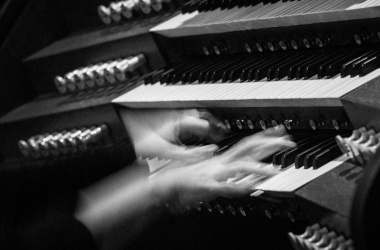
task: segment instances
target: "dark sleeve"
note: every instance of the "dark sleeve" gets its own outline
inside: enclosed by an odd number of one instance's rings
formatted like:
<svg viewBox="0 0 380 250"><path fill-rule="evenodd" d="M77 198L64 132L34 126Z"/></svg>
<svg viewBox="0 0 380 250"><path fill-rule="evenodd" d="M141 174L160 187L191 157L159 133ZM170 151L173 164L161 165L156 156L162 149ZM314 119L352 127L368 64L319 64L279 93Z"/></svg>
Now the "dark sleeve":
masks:
<svg viewBox="0 0 380 250"><path fill-rule="evenodd" d="M19 231L17 243L19 249L53 249L57 250L70 249L96 249L95 241L86 227L72 217L61 213L56 213L50 215L45 219L29 225Z"/></svg>
<svg viewBox="0 0 380 250"><path fill-rule="evenodd" d="M74 155L69 155L56 159L6 163L8 164L0 164L0 217L0 249L95 249L94 240L88 230L72 216L76 201L76 197L68 194L72 193L76 195L76 191L114 172L131 164L136 158L133 146L129 140L124 140L112 145L92 149L88 151ZM54 210L51 204L54 197ZM19 244L21 247L12 247ZM56 208L60 213L54 212Z"/></svg>
<svg viewBox="0 0 380 250"><path fill-rule="evenodd" d="M32 160L9 162L0 164L0 193L1 197L8 197L12 199L19 197L24 199L31 196L38 195L46 190L57 188L62 188L79 189L99 180L112 173L131 164L136 158L134 147L128 138L111 145L95 148L84 152L51 159Z"/></svg>

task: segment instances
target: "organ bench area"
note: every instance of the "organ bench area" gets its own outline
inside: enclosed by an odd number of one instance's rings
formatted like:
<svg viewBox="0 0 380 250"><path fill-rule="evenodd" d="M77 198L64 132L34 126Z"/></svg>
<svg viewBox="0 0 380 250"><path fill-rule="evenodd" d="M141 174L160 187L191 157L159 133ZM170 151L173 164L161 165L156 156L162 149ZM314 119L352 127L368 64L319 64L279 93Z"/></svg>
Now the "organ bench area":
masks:
<svg viewBox="0 0 380 250"><path fill-rule="evenodd" d="M128 135L119 117L119 109L182 109L193 108L206 109L223 122L228 130L227 137L218 142L219 149L215 154L221 154L242 138L270 127L284 126L297 144L296 148L276 153L263 161L280 169L280 174L270 178L253 175L240 179L234 178L229 182L252 181L252 192L250 196L230 199L220 198L210 202L200 201L190 204L162 204L172 223L165 222L162 227L178 227L181 234L173 230L157 228L163 232L167 231L165 242L182 237L188 248L212 248L219 247L253 249L300 249L328 250L375 249L378 245L378 200L376 194L379 185L380 147L380 3L374 0L242 0L138 1L131 0L118 2L94 1L91 14L98 23L96 28L84 29L37 52L23 61L38 95L36 99L16 109L0 119L1 167L6 171L16 170L20 173L19 182L32 182L34 171L46 170L49 174L45 176L50 185L61 178L76 186L83 186L106 174L130 164L123 153L123 143ZM150 169L151 178L177 164L174 160L157 158L143 160ZM96 164L97 169L92 168L83 158L98 160L100 154L111 161L116 169L107 169L109 162L101 161ZM180 138L183 144L194 146L208 143L198 138ZM62 162L76 162L82 163L81 170L61 168ZM272 244L287 237L289 246ZM195 235L208 232L203 238ZM156 239L151 244L164 242ZM203 245L195 241L206 241ZM146 237L154 237L152 232Z"/></svg>

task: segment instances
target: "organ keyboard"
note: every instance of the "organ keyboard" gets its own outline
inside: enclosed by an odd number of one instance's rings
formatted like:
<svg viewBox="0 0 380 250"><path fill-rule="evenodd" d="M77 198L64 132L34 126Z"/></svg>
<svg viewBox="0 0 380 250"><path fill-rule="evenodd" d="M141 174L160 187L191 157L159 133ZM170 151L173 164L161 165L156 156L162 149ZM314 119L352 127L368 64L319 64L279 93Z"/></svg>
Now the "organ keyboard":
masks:
<svg viewBox="0 0 380 250"><path fill-rule="evenodd" d="M342 0L334 1L322 0L318 1L306 0L301 1L247 1L246 4L240 4L236 1L226 8L223 3L228 1L204 1L206 8L202 8L202 4L197 5L196 1L191 1L195 3L187 9L185 4L183 9L186 14L181 14L153 28L152 31L171 37L180 36L185 36L236 31L240 31L256 29L263 29L275 27L302 25L363 19L379 18L380 10L378 1L373 0L361 1L363 0L346 1Z"/></svg>
<svg viewBox="0 0 380 250"><path fill-rule="evenodd" d="M267 163L280 169L280 174L269 179L254 175L231 179L230 182L251 183L253 191L250 199L218 199L211 202L200 201L189 206L199 211L246 216L253 213L264 213L268 218L287 217L291 222L305 219L312 223L318 223L316 233L325 236L325 242L319 242L321 238L310 238L294 234L289 235L296 249L321 249L328 246L332 249L349 249L353 247L350 224L352 202L356 184L363 171L356 158L360 159L356 146L347 154L335 140L335 136L348 137L353 129L365 126L369 129L379 130L379 125L370 116L378 116L374 101L364 101L376 91L380 73L378 57L379 31L376 27L379 22L379 3L375 1L194 1L184 4L182 13L151 29L158 46L166 57L167 65L149 74L139 86L112 101L130 108L150 109L165 108L206 108L223 121L232 135L218 145L224 150L240 138L263 129L284 124L298 145L296 149L274 155ZM155 169L152 176L179 164L166 159L149 159ZM358 115L359 110L368 110L369 114ZM178 211L178 205L167 205ZM366 129L361 136L366 139Z"/></svg>
<svg viewBox="0 0 380 250"><path fill-rule="evenodd" d="M38 97L0 118L1 169L18 169L25 175L24 169L47 169L68 182L72 176L80 175L79 182L87 179L85 174L98 171L82 158L98 159L105 173L110 172L108 159L117 169L130 162L123 153L124 141L129 137L120 118L120 107L131 109L207 108L213 115L223 121L228 131L228 137L218 143L220 155L240 139L267 128L283 124L297 143L296 148L274 154L264 162L280 170L279 174L271 178L253 175L233 178L228 182L251 183L252 196L232 199L219 198L211 202L200 201L193 204L165 204L175 210L191 209L202 212L236 216L264 215L273 220L283 216L295 224L308 224L305 234L290 233L289 236L296 249L352 249L351 209L356 186L365 171L362 165L373 168L364 154L378 154L373 147L378 141L380 113L378 100L380 67L380 28L380 3L374 0L298 0L269 1L243 0L137 1L131 0L108 3L101 1L60 1L59 6L70 6L78 12L63 15L70 34L26 58L23 62L34 89ZM179 167L181 162L156 157L148 160L153 176L170 167ZM62 166L61 162L80 162L86 171L70 170L68 175ZM210 142L189 139L182 142L186 145L202 145ZM88 8L92 10L87 15L82 12ZM182 13L175 12L182 4ZM104 27L104 23L119 23Z"/></svg>
<svg viewBox="0 0 380 250"><path fill-rule="evenodd" d="M308 168L305 166L298 168L292 165L280 174L261 184L255 186L256 190L272 192L287 192L289 193L294 192L301 187L315 179L331 170L340 165L350 158L344 157L340 157L332 160L326 164L315 168ZM254 197L255 193L252 194Z"/></svg>
<svg viewBox="0 0 380 250"><path fill-rule="evenodd" d="M167 84L158 82L151 85L141 85L135 89L117 98L113 101L130 107L147 108L174 108L197 107L248 107L295 106L302 100L302 105L309 106L342 106L339 98L368 82L378 78L380 71L376 70L364 77L343 77L339 76L329 79L283 80L269 82L265 81L249 82L242 83L238 82L221 83L220 81L210 84L198 84L198 82L191 84Z"/></svg>

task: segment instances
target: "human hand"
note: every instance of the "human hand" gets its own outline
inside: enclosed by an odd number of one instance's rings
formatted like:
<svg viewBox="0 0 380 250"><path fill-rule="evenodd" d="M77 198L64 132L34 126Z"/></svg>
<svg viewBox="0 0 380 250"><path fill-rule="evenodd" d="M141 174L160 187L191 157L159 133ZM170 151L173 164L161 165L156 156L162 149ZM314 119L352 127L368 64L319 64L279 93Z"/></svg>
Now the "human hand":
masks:
<svg viewBox="0 0 380 250"><path fill-rule="evenodd" d="M238 161L257 162L262 160L280 150L282 150L296 146L296 144L291 141L291 137L288 135L284 126L281 125L276 128L270 128L265 130L243 138L224 153L220 157L220 161L226 164Z"/></svg>
<svg viewBox="0 0 380 250"><path fill-rule="evenodd" d="M278 173L277 169L267 164L260 163L261 160L278 151L293 147L296 145L287 134L284 127L281 126L277 129L272 128L245 138L240 141L235 145L220 156L216 156L202 162L188 166L169 170L152 178L152 181L158 193L162 193L175 194L179 199L181 203L186 203L196 201L204 201L211 200L219 196L228 197L233 197L248 194L252 191L252 181L262 177L272 176ZM239 181L233 181L235 178Z"/></svg>
<svg viewBox="0 0 380 250"><path fill-rule="evenodd" d="M259 162L264 158L273 153L290 147L294 147L295 143L291 142L284 129L281 125L279 129L270 129L245 138L224 153L194 164L187 166L165 169L148 180L140 167L132 167L126 168L81 191L77 209L74 216L85 225L96 238L103 239L104 233L117 226L124 221L128 221L130 226L131 220L154 208L156 203L176 199L182 204L200 201L208 201L220 196L227 197L234 197L249 194L252 190L252 180L259 176L271 176L279 173L276 169Z"/></svg>
<svg viewBox="0 0 380 250"><path fill-rule="evenodd" d="M213 144L205 146L195 147L187 147L181 144L179 140L179 136L193 135L215 141L221 139L225 132L225 126L208 112L193 110L121 110L121 116L124 123L134 144L136 155L151 158L158 157L164 159L180 160L185 164L195 163L211 157L218 147Z"/></svg>

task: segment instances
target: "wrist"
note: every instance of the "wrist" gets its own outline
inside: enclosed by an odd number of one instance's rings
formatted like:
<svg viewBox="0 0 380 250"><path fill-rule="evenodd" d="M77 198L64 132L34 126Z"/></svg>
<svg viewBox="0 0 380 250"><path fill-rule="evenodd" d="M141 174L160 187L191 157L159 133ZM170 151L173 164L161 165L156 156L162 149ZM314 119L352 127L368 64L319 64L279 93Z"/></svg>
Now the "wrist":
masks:
<svg viewBox="0 0 380 250"><path fill-rule="evenodd" d="M149 177L150 195L153 205L154 204L158 206L164 205L167 207L179 206L180 202L179 193L178 176L172 173L173 169L169 171L158 175L150 178Z"/></svg>

